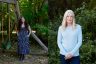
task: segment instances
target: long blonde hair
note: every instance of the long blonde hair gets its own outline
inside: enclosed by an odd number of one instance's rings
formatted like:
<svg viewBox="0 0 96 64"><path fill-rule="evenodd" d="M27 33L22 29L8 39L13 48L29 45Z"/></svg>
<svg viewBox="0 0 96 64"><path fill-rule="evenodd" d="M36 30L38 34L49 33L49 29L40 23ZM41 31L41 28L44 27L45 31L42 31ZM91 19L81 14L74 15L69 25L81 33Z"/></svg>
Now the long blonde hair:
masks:
<svg viewBox="0 0 96 64"><path fill-rule="evenodd" d="M76 24L75 23L75 15L73 11L72 10L68 10L64 13L63 20L61 26L64 30L67 26L67 22L66 17L67 19L68 14L72 14L73 18L72 24L72 28L75 29Z"/></svg>

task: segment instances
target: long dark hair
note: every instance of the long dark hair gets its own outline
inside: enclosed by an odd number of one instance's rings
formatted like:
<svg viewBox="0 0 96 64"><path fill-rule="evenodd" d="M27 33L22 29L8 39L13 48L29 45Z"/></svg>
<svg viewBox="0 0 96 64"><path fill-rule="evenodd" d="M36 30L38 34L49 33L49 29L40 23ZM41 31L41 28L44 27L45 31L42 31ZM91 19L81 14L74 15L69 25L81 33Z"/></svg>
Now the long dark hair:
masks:
<svg viewBox="0 0 96 64"><path fill-rule="evenodd" d="M18 31L20 31L22 23L23 23L22 20L23 17L20 17L18 21L18 29L17 27ZM28 28L28 24L25 20L24 24L26 29L29 31Z"/></svg>

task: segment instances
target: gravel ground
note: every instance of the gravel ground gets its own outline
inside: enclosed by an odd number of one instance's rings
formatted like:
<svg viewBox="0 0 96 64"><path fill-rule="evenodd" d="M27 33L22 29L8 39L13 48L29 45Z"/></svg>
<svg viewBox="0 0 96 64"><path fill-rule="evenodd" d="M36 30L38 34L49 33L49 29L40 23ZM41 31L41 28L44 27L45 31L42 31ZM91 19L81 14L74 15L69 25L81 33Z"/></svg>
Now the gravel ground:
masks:
<svg viewBox="0 0 96 64"><path fill-rule="evenodd" d="M11 49L5 51L7 52L2 53L0 50L0 64L48 64L48 57L46 51L44 51L41 47L41 46L33 44L30 46L30 54L26 56L24 61L20 61L19 62L18 57L16 53L16 44L14 44L11 48Z"/></svg>

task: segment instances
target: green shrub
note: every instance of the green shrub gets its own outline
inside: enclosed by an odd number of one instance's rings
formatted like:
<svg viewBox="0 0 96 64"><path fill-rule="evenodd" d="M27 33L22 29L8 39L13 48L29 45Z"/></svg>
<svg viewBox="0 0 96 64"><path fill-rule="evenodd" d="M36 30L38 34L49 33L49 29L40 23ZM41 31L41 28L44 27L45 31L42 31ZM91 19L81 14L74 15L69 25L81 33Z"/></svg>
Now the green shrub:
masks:
<svg viewBox="0 0 96 64"><path fill-rule="evenodd" d="M95 41L96 37L96 34L95 36L96 30L96 10L94 9L91 10L87 9L87 8L84 4L82 7L78 8L75 10L76 18L76 23L80 24L82 26L83 40L82 45L80 49L80 59L81 57L80 61L81 59L81 64L96 64L96 39ZM59 49L57 45L57 32L58 28L60 25L62 21L62 17L64 16L60 17L56 17L55 21L54 19L52 23L51 21L48 26L49 30L48 33L49 31L48 42L49 56L49 64L60 64L59 53Z"/></svg>
<svg viewBox="0 0 96 64"><path fill-rule="evenodd" d="M33 30L36 30L36 33L39 38L47 45L48 45L48 27L43 25L37 24L33 26Z"/></svg>

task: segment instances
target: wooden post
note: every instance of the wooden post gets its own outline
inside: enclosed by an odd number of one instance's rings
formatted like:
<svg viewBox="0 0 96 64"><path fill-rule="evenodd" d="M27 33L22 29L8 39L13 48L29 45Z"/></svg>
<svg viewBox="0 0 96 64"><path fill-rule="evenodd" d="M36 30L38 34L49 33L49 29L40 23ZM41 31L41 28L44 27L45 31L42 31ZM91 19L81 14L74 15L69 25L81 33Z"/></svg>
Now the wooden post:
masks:
<svg viewBox="0 0 96 64"><path fill-rule="evenodd" d="M48 52L48 49L38 37L32 32L31 33L32 37L40 44L42 48Z"/></svg>
<svg viewBox="0 0 96 64"><path fill-rule="evenodd" d="M2 2L11 4L15 4L15 1L13 0L0 0L0 2Z"/></svg>
<svg viewBox="0 0 96 64"><path fill-rule="evenodd" d="M15 2L14 6L16 15L17 17L17 21L19 19L20 15L19 5L17 0L14 0Z"/></svg>
<svg viewBox="0 0 96 64"><path fill-rule="evenodd" d="M3 23L4 19L3 14L3 2L1 3L2 7L2 42L4 41L4 37L3 34L4 36L3 31Z"/></svg>
<svg viewBox="0 0 96 64"><path fill-rule="evenodd" d="M7 6L8 18L8 30L9 28L8 33L8 37L9 35L8 39L10 42L10 4L8 2Z"/></svg>

